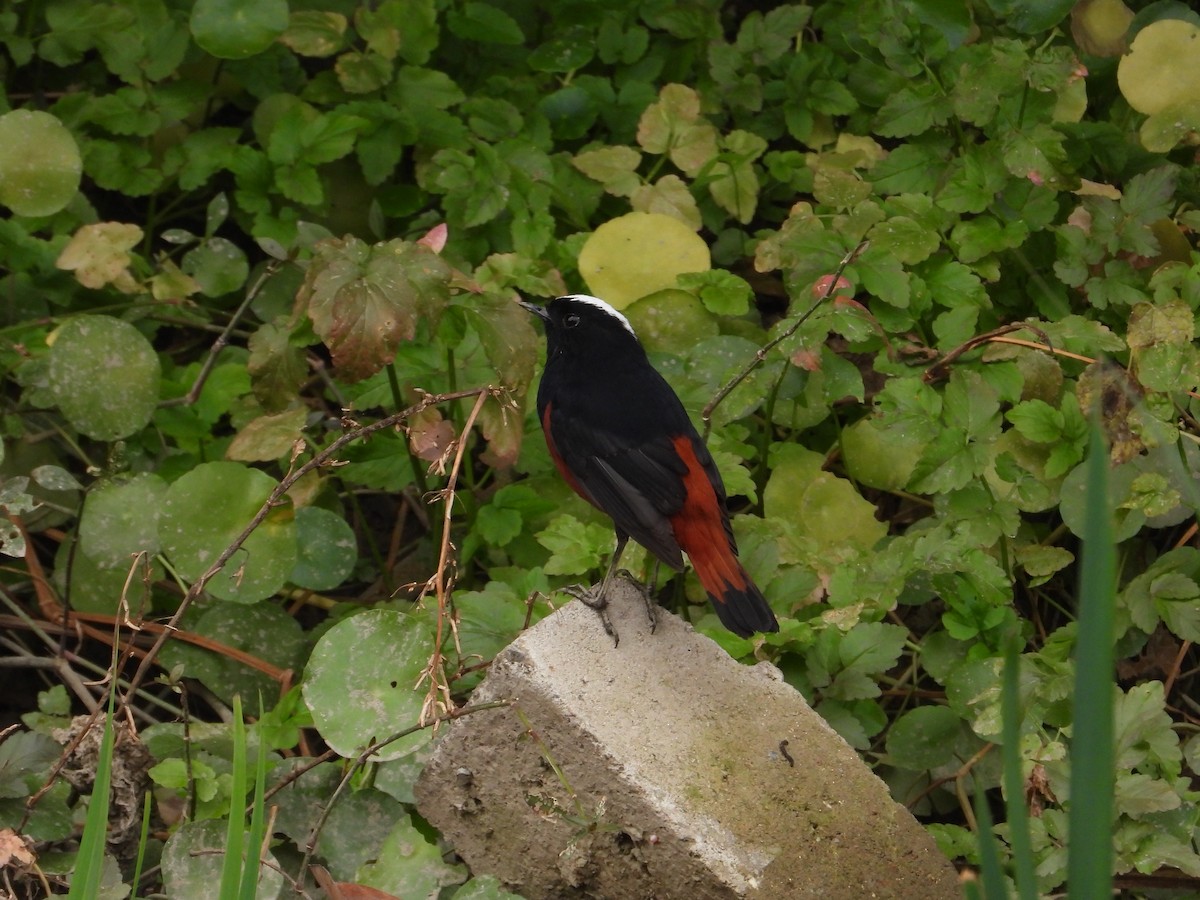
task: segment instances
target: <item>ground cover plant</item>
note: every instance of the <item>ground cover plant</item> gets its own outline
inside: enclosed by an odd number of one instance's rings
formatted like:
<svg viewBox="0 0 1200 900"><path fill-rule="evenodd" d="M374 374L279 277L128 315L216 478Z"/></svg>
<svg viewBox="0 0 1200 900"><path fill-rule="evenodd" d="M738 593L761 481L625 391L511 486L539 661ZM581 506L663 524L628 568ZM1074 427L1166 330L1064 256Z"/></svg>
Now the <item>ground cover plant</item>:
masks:
<svg viewBox="0 0 1200 900"><path fill-rule="evenodd" d="M540 4L522 0L381 0L374 2L21 0L0 10L0 507L0 644L4 647L0 766L0 885L19 898L91 884L92 896L172 895L212 881L265 897L353 881L397 896L502 897L502 886L449 860L411 802L432 722L463 714L491 655L564 598L552 589L601 574L612 546L608 522L572 495L552 467L531 411L542 339L514 300L587 290L620 307L705 431L731 497L742 558L781 619L779 634L747 641L720 629L692 575L661 584L660 600L739 657L772 660L966 868L980 863L973 795L990 799L1004 866L1011 850L1002 797L1002 662L1010 645L1021 662L1015 744L1038 891L1054 892L1067 880L1079 552L1086 516L1088 414L1097 409L1106 442L1115 552L1112 868L1129 892L1197 889L1200 556L1196 538L1200 168L1200 17L1184 2L937 0L761 6L711 0ZM242 827L261 868L219 852ZM714 407L705 409L765 346L760 363ZM98 769L112 787L104 818L92 788Z"/></svg>

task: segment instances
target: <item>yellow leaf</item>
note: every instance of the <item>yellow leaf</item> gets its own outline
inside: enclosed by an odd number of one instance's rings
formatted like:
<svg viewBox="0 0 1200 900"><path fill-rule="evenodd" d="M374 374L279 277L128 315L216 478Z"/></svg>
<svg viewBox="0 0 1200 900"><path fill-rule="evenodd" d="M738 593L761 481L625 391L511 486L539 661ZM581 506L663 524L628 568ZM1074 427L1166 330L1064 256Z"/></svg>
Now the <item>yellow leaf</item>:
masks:
<svg viewBox="0 0 1200 900"><path fill-rule="evenodd" d="M128 268L131 261L129 251L142 240L143 232L137 225L112 222L102 222L82 226L63 249L56 263L58 268L74 272L77 280L86 287L97 289L112 284L124 293L133 293L138 287Z"/></svg>
<svg viewBox="0 0 1200 900"><path fill-rule="evenodd" d="M711 264L708 246L694 231L678 219L657 213L633 212L602 224L585 242L579 257L578 268L590 291L620 310L642 296L674 286L678 274L710 270Z"/></svg>
<svg viewBox="0 0 1200 900"><path fill-rule="evenodd" d="M1071 27L1072 35L1082 51L1087 54L1104 57L1118 56L1125 51L1127 30L1134 17L1133 11L1120 0L1080 0L1071 11Z"/></svg>
<svg viewBox="0 0 1200 900"><path fill-rule="evenodd" d="M1200 26L1178 19L1165 19L1148 24L1134 38L1128 54L1122 58L1118 66L1118 84L1123 95L1134 109L1145 114L1152 114L1200 100L1200 67L1195 63L1200 57Z"/></svg>

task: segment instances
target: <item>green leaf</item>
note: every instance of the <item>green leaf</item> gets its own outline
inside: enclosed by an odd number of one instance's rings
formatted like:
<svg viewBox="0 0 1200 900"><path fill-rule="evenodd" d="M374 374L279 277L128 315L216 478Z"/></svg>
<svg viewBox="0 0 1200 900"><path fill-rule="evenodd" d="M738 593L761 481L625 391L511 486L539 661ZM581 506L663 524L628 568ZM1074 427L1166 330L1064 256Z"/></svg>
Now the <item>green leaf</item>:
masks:
<svg viewBox="0 0 1200 900"><path fill-rule="evenodd" d="M184 822L170 837L163 848L162 871L166 893L180 897L211 895L215 885L220 883L225 857L227 823L219 819L194 822ZM258 866L257 897L277 896L285 881L279 863L271 851L262 851L263 865ZM257 854L261 848L255 847L252 851Z"/></svg>
<svg viewBox="0 0 1200 900"><path fill-rule="evenodd" d="M897 765L914 770L934 769L949 762L954 758L956 741L961 731L962 721L952 709L942 706L926 706L910 710L896 719L889 729L885 746L888 754Z"/></svg>
<svg viewBox="0 0 1200 900"><path fill-rule="evenodd" d="M160 366L158 358L148 340L131 324L111 317L87 315L71 319L55 333L49 359L48 386L59 408L74 428L95 439L110 441L129 436L142 429L149 421L159 400Z"/></svg>
<svg viewBox="0 0 1200 900"><path fill-rule="evenodd" d="M20 109L0 115L0 202L18 216L49 216L64 208L78 192L83 165L80 152L73 136L56 117L46 112Z"/></svg>
<svg viewBox="0 0 1200 900"><path fill-rule="evenodd" d="M127 569L134 553L144 552L151 557L159 552L158 521L167 488L166 483L157 475L148 472L135 475L127 480L109 480L100 483L88 493L79 525L79 550L102 567Z"/></svg>
<svg viewBox="0 0 1200 900"><path fill-rule="evenodd" d="M851 482L821 470L823 460L819 455L800 447L778 446L772 458L771 475L763 492L764 511L769 518L779 518L791 524L797 534L806 536L827 548L852 546L869 551L886 533L886 527L876 519L874 506L859 495Z"/></svg>
<svg viewBox="0 0 1200 900"><path fill-rule="evenodd" d="M397 897L433 897L443 887L464 882L468 873L463 864L451 865L444 861L442 850L437 841L428 839L426 835L417 829L409 817L404 817L393 825L376 856L376 860L366 864L357 873L356 883L375 888Z"/></svg>
<svg viewBox="0 0 1200 900"><path fill-rule="evenodd" d="M372 609L338 622L317 641L307 666L303 694L321 738L342 756L354 758L368 745L418 725L426 691L419 683L431 649L430 636L421 619L384 609ZM383 761L399 758L429 739L428 731L419 730L382 748L374 758Z"/></svg>
<svg viewBox="0 0 1200 900"><path fill-rule="evenodd" d="M923 133L935 125L943 124L949 117L949 103L932 82L922 82L915 86L905 87L889 97L877 114L877 134L887 137L905 137Z"/></svg>
<svg viewBox="0 0 1200 900"><path fill-rule="evenodd" d="M646 152L668 155L672 162L688 175L694 177L718 155L718 133L710 123L700 118L700 97L692 88L679 84L667 84L661 89L658 100L644 110L638 122L637 142Z"/></svg>
<svg viewBox="0 0 1200 900"><path fill-rule="evenodd" d="M302 632L298 623L280 607L265 603L248 605L237 602L213 602L188 625L189 631L269 664L280 670L298 671L302 666L309 641ZM275 697L280 689L278 681L228 654L184 642L173 642L163 650L163 664L169 669L181 667L186 676L198 680L214 693L228 702L236 695Z"/></svg>
<svg viewBox="0 0 1200 900"><path fill-rule="evenodd" d="M506 12L488 3L480 2L466 2L459 8L452 8L446 16L447 26L452 33L465 40L506 45L516 45L524 43L525 36L518 22Z"/></svg>
<svg viewBox="0 0 1200 900"><path fill-rule="evenodd" d="M713 313L719 315L739 316L744 315L749 311L753 290L746 281L724 269L713 269L705 272L686 273L679 276L677 282L680 287L698 295L706 308Z"/></svg>
<svg viewBox="0 0 1200 900"><path fill-rule="evenodd" d="M595 55L596 50L589 31L580 27L574 27L561 32L533 49L527 56L527 64L536 71L555 73L568 73L587 65Z"/></svg>
<svg viewBox="0 0 1200 900"><path fill-rule="evenodd" d="M263 462L272 461L290 454L299 440L307 419L307 409L301 405L276 413L266 414L252 419L242 427L227 448L225 455L227 459L242 462Z"/></svg>
<svg viewBox="0 0 1200 900"><path fill-rule="evenodd" d="M276 481L265 473L233 462L201 463L169 487L159 524L159 541L181 576L189 581L196 581L245 529L276 486ZM272 511L249 536L224 569L209 582L207 590L218 598L239 603L252 603L270 596L282 587L296 562L295 522L289 507L282 506ZM205 515L197 517L196 510L206 510Z"/></svg>
<svg viewBox="0 0 1200 900"><path fill-rule="evenodd" d="M264 52L287 30L289 23L289 10L286 0L257 0L252 4L243 3L238 0L197 0L191 11L190 28L193 38L200 47L214 56L224 59L243 59Z"/></svg>
<svg viewBox="0 0 1200 900"><path fill-rule="evenodd" d="M719 327L700 299L688 291L673 289L654 292L636 301L625 309L625 313L646 349L651 352L685 353L700 341L718 335Z"/></svg>
<svg viewBox="0 0 1200 900"><path fill-rule="evenodd" d="M181 262L182 270L196 280L202 293L210 297L220 297L242 288L249 275L249 264L244 252L232 242L223 238L212 237L186 253Z"/></svg>
<svg viewBox="0 0 1200 900"><path fill-rule="evenodd" d="M390 60L376 53L347 52L340 55L335 65L338 80L343 89L350 94L366 94L379 90L390 82L393 69Z"/></svg>
<svg viewBox="0 0 1200 900"><path fill-rule="evenodd" d="M614 538L611 529L596 523L584 523L569 514L561 514L553 519L545 529L535 535L538 542L551 552L551 556L543 568L547 575L585 575L600 569L603 561L613 550Z"/></svg>
<svg viewBox="0 0 1200 900"><path fill-rule="evenodd" d="M319 58L331 56L342 48L347 25L347 18L340 13L315 10L290 11L288 28L278 39L298 55Z"/></svg>
<svg viewBox="0 0 1200 900"><path fill-rule="evenodd" d="M0 747L0 798L27 798L38 790L51 766L62 752L61 746L47 735L26 731L18 731L9 736Z"/></svg>
<svg viewBox="0 0 1200 900"><path fill-rule="evenodd" d="M357 561L357 542L354 532L343 517L332 511L318 507L305 506L296 511L297 559L289 580L300 587L316 591L332 590L342 584L350 575Z"/></svg>
<svg viewBox="0 0 1200 900"><path fill-rule="evenodd" d="M250 355L247 365L256 399L269 411L278 411L293 401L309 371L302 348L291 345L290 330L283 320L263 324L249 338Z"/></svg>
<svg viewBox="0 0 1200 900"><path fill-rule="evenodd" d="M1026 439L1039 443L1054 443L1062 437L1064 428L1064 418L1061 412L1040 399L1034 399L1019 403L1006 413L1006 417Z"/></svg>
<svg viewBox="0 0 1200 900"><path fill-rule="evenodd" d="M606 191L619 196L629 196L641 185L641 179L636 172L641 160L641 154L633 148L626 146L611 146L584 151L575 155L571 161L573 165L587 176L603 184Z"/></svg>
<svg viewBox="0 0 1200 900"><path fill-rule="evenodd" d="M1114 762L1116 770L1145 769L1149 767L1159 767L1172 776L1178 775L1182 754L1177 737L1172 729L1172 719L1166 710L1162 682L1147 682L1130 688L1127 692L1116 694L1113 708Z"/></svg>
<svg viewBox="0 0 1200 900"><path fill-rule="evenodd" d="M478 875L469 880L452 894L452 900L521 900L520 895L511 893L504 889L503 884L498 877L490 875Z"/></svg>

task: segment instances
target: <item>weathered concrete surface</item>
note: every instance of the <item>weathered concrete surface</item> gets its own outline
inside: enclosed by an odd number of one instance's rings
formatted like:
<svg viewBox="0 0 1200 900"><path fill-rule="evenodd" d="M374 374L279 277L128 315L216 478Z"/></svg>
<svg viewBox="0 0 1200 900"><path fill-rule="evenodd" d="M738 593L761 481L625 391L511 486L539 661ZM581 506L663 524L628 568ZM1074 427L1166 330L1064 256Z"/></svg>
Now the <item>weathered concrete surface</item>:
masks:
<svg viewBox="0 0 1200 900"><path fill-rule="evenodd" d="M846 744L769 665L742 666L675 616L662 611L656 633L650 634L641 597L619 579L609 610L622 639L615 649L593 611L574 601L523 635L498 656L471 701L513 698L515 706L469 715L449 726L416 788L419 809L477 873L492 873L526 898L602 898L606 900L670 900L674 898L906 898L936 900L961 897L955 873L928 836ZM779 749L785 739L794 767Z"/></svg>

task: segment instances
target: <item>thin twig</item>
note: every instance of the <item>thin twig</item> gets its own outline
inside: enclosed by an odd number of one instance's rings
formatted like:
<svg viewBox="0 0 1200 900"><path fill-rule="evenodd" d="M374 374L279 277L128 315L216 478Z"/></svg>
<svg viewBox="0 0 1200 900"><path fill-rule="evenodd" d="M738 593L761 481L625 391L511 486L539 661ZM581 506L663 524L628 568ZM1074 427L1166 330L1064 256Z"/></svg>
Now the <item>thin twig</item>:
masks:
<svg viewBox="0 0 1200 900"><path fill-rule="evenodd" d="M941 379L950 365L959 357L983 344L991 342L1002 342L1026 346L1054 354L1054 348L1047 333L1031 323L1019 322L1004 325L985 333L973 337L948 352L925 371L923 379L927 384ZM1044 346L1027 342L1014 341L1003 336L1019 330L1029 330L1042 339ZM1072 354L1065 354L1078 359L1086 359Z"/></svg>
<svg viewBox="0 0 1200 900"><path fill-rule="evenodd" d="M190 406L196 402L204 386L215 367L218 357L226 346L238 323L269 278L275 274L282 264L280 260L273 260L264 267L263 271L247 291L244 300L233 313L223 330L219 333L212 346L207 357L188 392L184 396L161 401L159 407Z"/></svg>
<svg viewBox="0 0 1200 900"><path fill-rule="evenodd" d="M731 392L767 359L769 352L796 332L826 300L830 298L838 288L838 284L846 268L868 248L869 241L864 240L844 256L833 273L829 277L828 283L820 296L789 328L757 350L749 364L718 391L701 412L701 418L704 424L704 437L706 441L712 428L711 417L717 406L726 399Z"/></svg>

